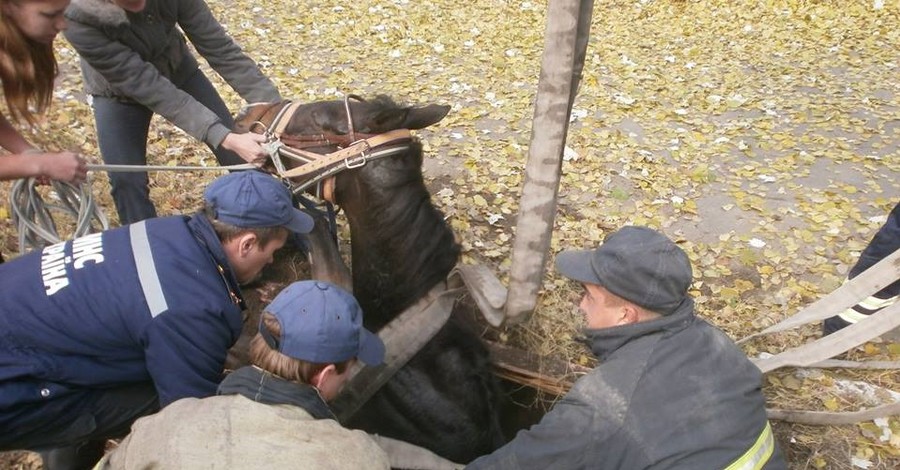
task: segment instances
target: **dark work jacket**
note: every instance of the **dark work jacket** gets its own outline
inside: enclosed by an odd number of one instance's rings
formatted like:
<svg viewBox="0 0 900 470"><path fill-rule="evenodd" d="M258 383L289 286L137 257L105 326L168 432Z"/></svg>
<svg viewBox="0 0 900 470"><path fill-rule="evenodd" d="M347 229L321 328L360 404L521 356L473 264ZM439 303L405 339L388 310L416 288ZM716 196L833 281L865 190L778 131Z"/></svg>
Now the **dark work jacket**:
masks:
<svg viewBox="0 0 900 470"><path fill-rule="evenodd" d="M257 402L272 405L292 405L301 408L307 412L315 419L337 419L316 389L309 385L288 381L254 366L245 366L228 375L219 386L217 395L240 395Z"/></svg>
<svg viewBox="0 0 900 470"><path fill-rule="evenodd" d="M466 468L483 469L724 469L751 449L767 425L764 397L761 392L761 373L724 333L694 315L692 301L688 298L677 311L657 320L587 332L593 351L601 361L600 365L577 382L566 396L532 428L521 432L508 444L492 454L476 460ZM787 468L781 452L772 440L772 454L764 468L770 470Z"/></svg>
<svg viewBox="0 0 900 470"><path fill-rule="evenodd" d="M183 397L204 397L214 395L222 374L226 354L241 332L243 301L221 244L208 221L200 215L152 219L51 246L0 264L0 425L5 414L14 412L18 405L51 400L73 390L114 387L125 384L154 381L162 406Z"/></svg>

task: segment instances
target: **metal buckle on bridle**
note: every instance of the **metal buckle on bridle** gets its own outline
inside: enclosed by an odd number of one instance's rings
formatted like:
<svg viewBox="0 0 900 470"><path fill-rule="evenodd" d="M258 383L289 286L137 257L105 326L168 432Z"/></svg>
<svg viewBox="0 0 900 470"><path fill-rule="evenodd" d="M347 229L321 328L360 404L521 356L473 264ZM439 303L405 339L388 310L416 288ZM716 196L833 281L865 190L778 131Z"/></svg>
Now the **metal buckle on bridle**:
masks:
<svg viewBox="0 0 900 470"><path fill-rule="evenodd" d="M274 160L278 160L278 163L276 163L276 168L280 163L280 158L276 158L280 155L280 148L284 145L282 141L271 136L262 146L266 153ZM283 171L283 168L279 168L279 170Z"/></svg>
<svg viewBox="0 0 900 470"><path fill-rule="evenodd" d="M282 176L287 170L282 159L281 153L281 149L284 145L280 139L272 139L263 144L263 147L268 154L271 161L277 173L277 176L285 183L289 190L294 191L295 184L290 179L282 177Z"/></svg>
<svg viewBox="0 0 900 470"><path fill-rule="evenodd" d="M359 154L358 156L353 157L349 157L343 161L347 169L351 169L358 168L364 166L367 162L370 156L371 148L368 142L363 140L352 143L351 146L361 143L366 147Z"/></svg>

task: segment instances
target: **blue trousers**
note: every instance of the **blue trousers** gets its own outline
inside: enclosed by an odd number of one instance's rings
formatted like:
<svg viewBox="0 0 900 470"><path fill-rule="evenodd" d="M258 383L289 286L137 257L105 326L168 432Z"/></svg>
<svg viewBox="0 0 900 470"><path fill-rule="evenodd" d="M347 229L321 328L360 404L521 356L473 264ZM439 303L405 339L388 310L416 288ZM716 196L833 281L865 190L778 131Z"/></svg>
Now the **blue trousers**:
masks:
<svg viewBox="0 0 900 470"><path fill-rule="evenodd" d="M93 107L100 151L103 161L108 164L147 165L146 151L149 127L153 114L152 110L140 104L123 102L114 98L93 96ZM121 226L157 216L155 207L150 198L148 173L139 172L110 172L111 193L114 201ZM199 68L194 74L180 89L185 92L219 116L225 126L233 128L234 123L230 112L219 94ZM226 149L210 147L220 165L229 165L245 163L238 155Z"/></svg>
<svg viewBox="0 0 900 470"><path fill-rule="evenodd" d="M889 214L885 224L878 231L863 251L858 261L851 269L848 275L848 279L852 279L874 265L900 248L900 203L898 203ZM836 316L825 320L823 330L825 334L830 334L851 324L840 317ZM879 299L887 299L900 295L900 279L890 284L872 296ZM852 308L863 315L872 313L861 307L857 306Z"/></svg>
<svg viewBox="0 0 900 470"><path fill-rule="evenodd" d="M891 211L885 223L879 230L861 254L860 258L850 271L848 277L852 279L880 261L900 248L900 202ZM891 292L886 297L891 297L900 293L900 280L887 286L882 291Z"/></svg>
<svg viewBox="0 0 900 470"><path fill-rule="evenodd" d="M43 402L18 406L12 409L0 410L0 428L5 430L0 436L0 450L25 450L40 451L45 469L51 470L66 469L91 469L103 455L106 439L127 436L134 421L159 410L157 393L153 382L143 382L107 389L83 389Z"/></svg>

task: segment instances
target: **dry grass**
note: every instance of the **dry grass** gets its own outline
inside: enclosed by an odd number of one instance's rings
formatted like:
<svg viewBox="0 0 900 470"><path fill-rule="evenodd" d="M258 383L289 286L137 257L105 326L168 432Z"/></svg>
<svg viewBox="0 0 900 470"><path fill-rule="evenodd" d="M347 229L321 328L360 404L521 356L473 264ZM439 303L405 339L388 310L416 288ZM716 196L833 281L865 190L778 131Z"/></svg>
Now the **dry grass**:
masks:
<svg viewBox="0 0 900 470"><path fill-rule="evenodd" d="M7 470L41 470L42 466L39 454L29 452L15 451L13 452L0 452L0 468Z"/></svg>

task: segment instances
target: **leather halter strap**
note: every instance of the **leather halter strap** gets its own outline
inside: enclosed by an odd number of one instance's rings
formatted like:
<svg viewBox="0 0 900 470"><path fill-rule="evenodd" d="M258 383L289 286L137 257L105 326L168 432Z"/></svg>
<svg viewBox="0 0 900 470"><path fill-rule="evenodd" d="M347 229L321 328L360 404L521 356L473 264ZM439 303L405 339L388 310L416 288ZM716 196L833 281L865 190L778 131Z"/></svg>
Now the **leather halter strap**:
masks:
<svg viewBox="0 0 900 470"><path fill-rule="evenodd" d="M337 163L344 163L347 169L364 165L367 161L372 159L395 154L407 149L409 145L401 145L393 146L377 151L380 147L397 142L406 142L412 139L410 131L406 129L398 129L385 133L376 135L367 139L358 141L349 146L328 154L319 154L300 149L288 147L282 147L280 151L290 157L298 155L307 162L299 167L284 172L281 176L287 178L313 175Z"/></svg>
<svg viewBox="0 0 900 470"><path fill-rule="evenodd" d="M350 98L359 98L352 94L344 101L351 133L347 135L294 135L284 133L301 103L288 100L283 103L269 126L259 122L262 127L266 129L264 133L270 140L265 146L280 177L286 179L296 178L302 181L291 183L293 192L298 193L312 186L320 183L318 195L326 200L332 200L334 183L328 180L343 170L361 167L371 160L401 153L407 150L413 137L408 129L397 129L381 134L357 134L353 126L349 103ZM327 146L339 147L336 151L324 154L309 151L304 149ZM289 158L301 164L297 167L287 170L281 157Z"/></svg>
<svg viewBox="0 0 900 470"><path fill-rule="evenodd" d="M299 101L293 101L288 100L286 105L278 112L272 123L271 135L276 139L280 139L296 110L301 104Z"/></svg>

